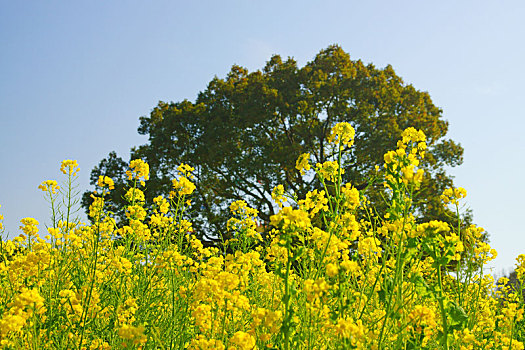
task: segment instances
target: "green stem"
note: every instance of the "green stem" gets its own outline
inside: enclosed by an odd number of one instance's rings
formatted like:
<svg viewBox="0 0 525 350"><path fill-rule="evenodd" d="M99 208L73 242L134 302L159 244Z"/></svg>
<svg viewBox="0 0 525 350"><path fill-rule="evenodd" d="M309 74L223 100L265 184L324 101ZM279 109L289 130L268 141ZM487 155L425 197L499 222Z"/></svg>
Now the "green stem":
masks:
<svg viewBox="0 0 525 350"><path fill-rule="evenodd" d="M448 344L448 326L447 317L444 305L444 299L443 290L442 275L441 266L438 266L437 271L438 275L439 289L439 296L438 300L439 302L442 320L443 328L443 339L444 349L448 350L449 349Z"/></svg>

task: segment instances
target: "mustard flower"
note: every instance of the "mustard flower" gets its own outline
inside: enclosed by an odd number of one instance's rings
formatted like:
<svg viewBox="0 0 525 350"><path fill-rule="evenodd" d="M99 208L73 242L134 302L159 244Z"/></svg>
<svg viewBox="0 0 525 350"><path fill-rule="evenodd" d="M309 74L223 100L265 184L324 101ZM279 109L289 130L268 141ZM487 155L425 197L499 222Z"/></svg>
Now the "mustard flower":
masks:
<svg viewBox="0 0 525 350"><path fill-rule="evenodd" d="M497 256L497 251L491 247L488 243L482 242L478 242L475 247L474 250L475 255L477 259L478 259L484 264L495 259Z"/></svg>
<svg viewBox="0 0 525 350"><path fill-rule="evenodd" d="M311 169L311 167L309 162L310 154L308 153L302 153L298 158L296 162L296 169L300 171L301 175L304 175L306 170L307 171Z"/></svg>
<svg viewBox="0 0 525 350"><path fill-rule="evenodd" d="M355 132L354 128L347 122L342 122L335 125L332 129L328 139L329 143L336 143L341 142L341 147L344 145L348 146L352 146L354 142Z"/></svg>
<svg viewBox="0 0 525 350"><path fill-rule="evenodd" d="M190 178L188 179L193 179L194 177L192 174L192 173L195 169L187 164L181 163L178 167L177 169L179 173L183 176Z"/></svg>
<svg viewBox="0 0 525 350"><path fill-rule="evenodd" d="M515 269L517 277L520 280L522 280L525 275L525 254L521 254L516 258L517 264L516 262L516 267Z"/></svg>
<svg viewBox="0 0 525 350"><path fill-rule="evenodd" d="M336 329L337 334L344 338L348 338L352 346L360 349L364 349L364 345L366 340L366 335L367 331L361 320L354 321L350 319L344 319L340 318L337 322Z"/></svg>
<svg viewBox="0 0 525 350"><path fill-rule="evenodd" d="M270 217L271 225L285 229L289 227L292 227L304 229L308 228L312 224L308 215L305 211L301 210L294 209L290 207L285 207L279 211L279 213Z"/></svg>
<svg viewBox="0 0 525 350"><path fill-rule="evenodd" d="M317 170L322 177L322 178L332 182L336 182L339 175L339 169L341 172L341 174L344 174L344 169L340 169L339 164L337 161L327 161L322 164L318 163L316 165Z"/></svg>
<svg viewBox="0 0 525 350"><path fill-rule="evenodd" d="M29 306L33 308L39 315L45 312L44 303L45 299L40 295L37 289L30 289L23 287L20 293L16 297L14 301L11 306L17 309L22 310Z"/></svg>
<svg viewBox="0 0 525 350"><path fill-rule="evenodd" d="M310 214L312 217L320 211L328 211L328 200L325 196L325 191L323 190L319 191L317 190L310 191L306 194L306 198L297 202L302 210L307 211L311 210Z"/></svg>
<svg viewBox="0 0 525 350"><path fill-rule="evenodd" d="M366 236L359 240L358 247L358 253L364 257L371 258L369 257L375 256L373 257L381 256L382 249L381 247L381 243L378 239L371 236Z"/></svg>
<svg viewBox="0 0 525 350"><path fill-rule="evenodd" d="M465 189L460 187L458 188L446 188L441 196L441 201L442 199L443 203L447 204L451 203L455 205L458 205L458 200L466 197L467 193Z"/></svg>
<svg viewBox="0 0 525 350"><path fill-rule="evenodd" d="M28 217L29 218L22 218L20 222L25 226L21 226L19 227L28 237L35 236L36 236L39 230L37 226L39 223L36 219Z"/></svg>
<svg viewBox="0 0 525 350"><path fill-rule="evenodd" d="M423 131L417 130L413 127L409 127L403 131L402 135L402 139L398 141L397 145L398 149L405 151L408 145L415 144L415 147L411 151L412 154L418 153L423 158L425 153L426 145L426 137Z"/></svg>
<svg viewBox="0 0 525 350"><path fill-rule="evenodd" d="M128 175L128 180L136 179L139 180L141 185L145 187L145 181L149 180L149 165L141 159L136 159L131 161L129 166L130 170L126 171L127 177Z"/></svg>
<svg viewBox="0 0 525 350"><path fill-rule="evenodd" d="M130 219L130 225L129 225L134 233L136 238L140 240L146 241L151 239L151 231L147 225L140 221L140 219Z"/></svg>
<svg viewBox="0 0 525 350"><path fill-rule="evenodd" d="M328 277L334 277L339 274L339 269L336 264L330 263L326 265L326 273Z"/></svg>
<svg viewBox="0 0 525 350"><path fill-rule="evenodd" d="M3 228L3 224L4 223L0 222L0 230L4 229ZM0 220L3 220L4 218L2 214L0 214ZM1 204L0 206L1 208Z"/></svg>
<svg viewBox="0 0 525 350"><path fill-rule="evenodd" d="M348 209L352 210L357 208L359 206L360 202L360 194L358 190L349 183L348 183L341 187L341 191L343 195L344 201L343 205Z"/></svg>
<svg viewBox="0 0 525 350"><path fill-rule="evenodd" d="M284 196L284 186L280 184L273 188L271 195L273 197L272 198L279 206L281 209L283 206L283 202L287 201L286 200L286 198Z"/></svg>
<svg viewBox="0 0 525 350"><path fill-rule="evenodd" d="M237 349L244 350L253 350L255 347L256 343L255 338L251 335L242 331L237 331L230 340L230 342L236 345L237 345Z"/></svg>
<svg viewBox="0 0 525 350"><path fill-rule="evenodd" d="M134 201L140 203L146 202L145 201L145 197L144 192L139 189L135 188L130 188L124 196L124 197L130 204Z"/></svg>
<svg viewBox="0 0 525 350"><path fill-rule="evenodd" d="M147 214L146 210L141 206L139 205L135 205L131 206L131 205L126 208L126 217L129 219L134 219L142 221L146 218Z"/></svg>
<svg viewBox="0 0 525 350"><path fill-rule="evenodd" d="M50 193L54 194L58 193L57 192L60 188L55 180L46 180L39 185L38 188L45 192L49 191Z"/></svg>
<svg viewBox="0 0 525 350"><path fill-rule="evenodd" d="M144 333L145 327L141 325L139 326L135 326L128 324L123 324L118 330L118 335L123 339L130 340L136 345L143 345L147 342L147 338Z"/></svg>
<svg viewBox="0 0 525 350"><path fill-rule="evenodd" d="M166 199L161 196L160 196L153 198L154 203L159 207L159 211L163 214L167 214L169 210L169 203Z"/></svg>
<svg viewBox="0 0 525 350"><path fill-rule="evenodd" d="M315 299L319 299L327 295L328 291L330 290L330 286L323 277L317 280L307 279L304 282L304 291L306 292L307 300L311 302L315 300Z"/></svg>
<svg viewBox="0 0 525 350"><path fill-rule="evenodd" d="M75 160L68 160L70 159L62 161L61 166L61 170L63 174L66 174L76 176L79 170L77 161Z"/></svg>
<svg viewBox="0 0 525 350"><path fill-rule="evenodd" d="M195 350L224 350L226 349L224 345L221 340L212 339L208 339L203 335L201 334L197 336L197 338L192 340L190 345L190 349Z"/></svg>
<svg viewBox="0 0 525 350"><path fill-rule="evenodd" d="M343 260L340 265L343 269L351 274L357 273L358 272L360 268L358 263L354 261L350 260Z"/></svg>
<svg viewBox="0 0 525 350"><path fill-rule="evenodd" d="M192 194L196 187L194 183L193 183L185 177L181 177L177 180L178 179L173 179L172 182L173 188L177 191L176 193L172 191L170 194L172 197L179 196L183 196Z"/></svg>
<svg viewBox="0 0 525 350"><path fill-rule="evenodd" d="M97 184L98 184L98 186L103 188L104 187L107 185L109 189L109 190L113 190L115 188L114 185L114 181L110 178L106 176L99 176Z"/></svg>
<svg viewBox="0 0 525 350"><path fill-rule="evenodd" d="M431 309L425 306L421 305L416 305L414 309L410 312L408 316L411 328L417 333L423 332L424 336L423 343L422 345L425 346L428 342L431 337L436 330L437 325L435 312Z"/></svg>
<svg viewBox="0 0 525 350"><path fill-rule="evenodd" d="M95 197L94 195L90 195L93 200L93 201L89 208L89 216L93 219L98 217L102 213L104 205L104 199L100 197Z"/></svg>

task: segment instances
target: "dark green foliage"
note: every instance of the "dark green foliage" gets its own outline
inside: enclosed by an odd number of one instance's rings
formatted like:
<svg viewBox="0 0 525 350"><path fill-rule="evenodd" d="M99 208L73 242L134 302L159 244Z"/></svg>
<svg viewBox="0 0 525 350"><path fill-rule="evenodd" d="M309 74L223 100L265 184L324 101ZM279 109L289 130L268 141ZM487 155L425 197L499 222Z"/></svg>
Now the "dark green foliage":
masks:
<svg viewBox="0 0 525 350"><path fill-rule="evenodd" d="M167 195L178 164L185 163L195 167L196 192L192 197L193 207L192 220L199 236L210 239L216 238L218 232L225 232L225 223L228 216L227 206L234 200L243 199L260 211L260 218L267 223L275 210L270 194L274 186L281 184L302 196L316 185L310 177L302 178L295 168L296 159L302 153L311 153L316 162L323 162L331 157L327 143L327 137L332 126L338 122L349 121L356 131L356 144L343 160L345 168L344 180L361 189L366 187L368 179L374 176L376 164L382 168L384 152L395 148L402 131L411 126L424 131L430 144L424 166L426 173L421 190L415 197L415 204L420 222L435 219L450 221L438 198L445 188L452 185L452 178L445 173L444 166L456 166L462 163L463 150L460 145L446 138L448 123L442 119L442 110L433 104L428 93L419 91L396 75L391 65L381 69L352 60L339 46L334 45L318 53L315 59L301 68L291 57L284 61L277 55L273 56L261 71L249 72L244 68L234 65L225 79L214 78L194 102L159 102L150 115L140 118L139 133L150 137L148 143L132 150L132 158L142 158L150 164L151 174L146 193L149 204L154 196L161 194ZM121 198L125 177L126 164L112 152L92 173L92 184L101 175L113 177L117 189L112 196L115 213L121 216L124 202ZM372 201L381 210L382 183L377 183L366 190ZM87 208L89 202L87 194L83 205Z"/></svg>

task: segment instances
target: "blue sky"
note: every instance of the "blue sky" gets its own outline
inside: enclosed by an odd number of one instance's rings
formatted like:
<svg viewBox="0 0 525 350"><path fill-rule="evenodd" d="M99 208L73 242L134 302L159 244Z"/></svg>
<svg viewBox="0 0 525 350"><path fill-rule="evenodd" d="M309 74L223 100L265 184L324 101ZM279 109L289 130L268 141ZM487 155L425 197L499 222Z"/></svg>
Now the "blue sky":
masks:
<svg viewBox="0 0 525 350"><path fill-rule="evenodd" d="M443 109L443 118L449 121L449 137L461 143L465 150L464 165L450 170L457 185L468 189L467 205L473 209L475 222L490 232L491 245L500 253L493 266L496 274L513 267L515 256L525 252L525 230L521 222L525 190L521 182L525 168L524 142L525 113L522 106L525 76L524 18L525 5L523 1L289 1L101 1L0 1L0 203L6 229L14 236L18 233L19 219L29 216L37 218L42 225L49 221L49 208L37 186L45 179L61 179L59 168L62 159L77 159L80 165L79 190L89 189L89 171L113 149L126 160L131 147L145 143L147 138L138 134L139 117L148 114L158 101L193 100L214 76L224 77L234 63L253 70L260 69L274 53L295 58L301 66L330 44L337 43L354 58L381 67L391 64L404 81L430 94L435 104Z"/></svg>

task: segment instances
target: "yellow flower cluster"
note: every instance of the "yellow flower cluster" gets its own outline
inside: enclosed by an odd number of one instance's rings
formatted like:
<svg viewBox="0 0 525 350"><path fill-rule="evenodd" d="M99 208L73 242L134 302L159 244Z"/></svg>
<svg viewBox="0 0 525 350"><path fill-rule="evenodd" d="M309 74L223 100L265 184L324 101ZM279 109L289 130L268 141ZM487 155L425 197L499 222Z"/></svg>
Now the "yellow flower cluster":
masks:
<svg viewBox="0 0 525 350"><path fill-rule="evenodd" d="M193 183L185 177L181 177L178 179L173 179L172 181L173 187L176 192L171 192L170 194L172 198L177 196L180 197L192 194L196 187L194 183Z"/></svg>
<svg viewBox="0 0 525 350"><path fill-rule="evenodd" d="M70 159L62 161L61 165L61 169L60 169L63 174L66 174L76 176L78 172L80 169L76 160L68 160Z"/></svg>
<svg viewBox="0 0 525 350"><path fill-rule="evenodd" d="M301 229L307 229L310 225L310 219L308 215L305 211L294 209L291 207L284 207L279 213L271 217L271 225L282 228L284 230L290 227Z"/></svg>
<svg viewBox="0 0 525 350"><path fill-rule="evenodd" d="M183 163L179 165L177 169L178 171L181 175L182 176L188 177L189 179L193 179L194 177L194 175L192 174L195 169L192 167L186 164Z"/></svg>
<svg viewBox="0 0 525 350"><path fill-rule="evenodd" d="M344 145L348 146L348 147L352 146L354 142L355 132L354 128L350 124L346 122L342 122L335 125L332 129L328 139L330 143L341 143L341 151Z"/></svg>
<svg viewBox="0 0 525 350"><path fill-rule="evenodd" d="M25 218L21 219L21 223L24 225L19 227L24 233L26 235L29 237L34 236L36 236L39 230L37 226L39 223L36 219L28 217L29 218Z"/></svg>
<svg viewBox="0 0 525 350"><path fill-rule="evenodd" d="M257 240L262 241L262 236L257 230L257 221L258 209L250 208L244 200L234 201L230 206L230 210L233 216L227 222L227 230L233 232L234 232L234 240L239 241L243 247L242 250L246 245L250 245L252 240Z"/></svg>
<svg viewBox="0 0 525 350"><path fill-rule="evenodd" d="M145 181L149 180L149 166L147 163L140 159L136 159L131 161L129 166L130 170L126 171L127 177L128 175L128 180L132 180L134 179L138 180L141 184L143 186L145 186Z"/></svg>
<svg viewBox="0 0 525 350"><path fill-rule="evenodd" d="M0 346L3 347L13 346L14 342L9 338L22 336L21 332L26 323L36 315L42 315L47 311L44 305L44 298L39 293L37 289L30 289L23 287L13 301L7 305L8 311L4 313L0 319Z"/></svg>
<svg viewBox="0 0 525 350"><path fill-rule="evenodd" d="M311 169L311 167L309 162L310 154L308 153L304 153L299 156L296 162L296 169L301 173L299 174L304 175L306 170L307 171Z"/></svg>
<svg viewBox="0 0 525 350"><path fill-rule="evenodd" d="M46 180L39 185L38 188L45 192L49 192L48 191L53 194L56 194L60 187L55 180Z"/></svg>
<svg viewBox="0 0 525 350"><path fill-rule="evenodd" d="M413 184L417 189L423 180L424 170L419 168L420 162L424 157L426 146L425 142L426 138L423 132L411 127L403 131L401 140L397 144L397 150L393 151L388 151L384 156L384 166L387 170L385 186L392 189L398 184L404 184L405 187Z"/></svg>
<svg viewBox="0 0 525 350"><path fill-rule="evenodd" d="M460 187L458 188L451 188L445 189L442 195L441 194L441 199L443 203L447 204L451 203L455 205L458 205L460 199L465 198L467 193L465 189Z"/></svg>
<svg viewBox="0 0 525 350"><path fill-rule="evenodd" d="M113 190L115 188L114 183L114 181L110 178L106 176L99 176L97 183L98 186L102 188L106 186L107 185L109 189L109 190Z"/></svg>
<svg viewBox="0 0 525 350"><path fill-rule="evenodd" d="M328 181L335 182L337 178L339 178L339 172L341 173L340 174L344 174L344 169L340 168L339 163L336 161L327 161L323 163L317 163L316 165L316 169L321 178Z"/></svg>
<svg viewBox="0 0 525 350"><path fill-rule="evenodd" d="M272 198L279 206L281 208L283 207L283 203L287 200L286 199L284 195L285 193L284 186L281 184L280 184L273 188L271 195L273 197Z"/></svg>
<svg viewBox="0 0 525 350"><path fill-rule="evenodd" d="M169 203L166 199L161 196L159 196L153 199L153 200L155 204L159 207L159 211L163 214L167 214L169 210Z"/></svg>
<svg viewBox="0 0 525 350"><path fill-rule="evenodd" d="M397 151L385 154L386 214L382 215L369 206L367 196L348 183L342 184L340 162L329 159L316 169L317 175L333 183L321 189L313 189L304 196L285 194L283 185L275 186L271 196L279 205L279 210L264 226L263 234L257 231L258 212L241 199L231 203L228 223L221 244L213 245L198 239L186 214L189 204L185 197L195 190L191 166L182 164L170 198L155 197L150 208L137 184L149 178L149 167L141 160L132 161L128 175L134 186L124 192L129 204L121 223L105 211L103 198L94 196L89 211L91 223L85 224L66 216L57 218L47 229L46 241L38 236L38 221L32 218L21 219L23 235L0 243L0 349L221 349L225 350L254 349L523 349L525 304L519 286L525 285L525 255L518 256L516 268L518 282L514 285L504 278L496 285L493 278L483 273L483 265L496 256L496 252L483 239L483 229L474 225L454 227L442 221L419 222L410 208L426 146L424 134L412 128L403 132ZM329 139L338 145L350 146L355 135L347 123L335 126ZM449 204L465 196L464 191L449 189L444 194ZM73 162L62 165L69 180L77 167ZM308 169L308 155L296 162L300 173ZM100 177L98 186L111 189L109 178ZM56 183L44 182L42 186L51 194Z"/></svg>
<svg viewBox="0 0 525 350"><path fill-rule="evenodd" d="M319 190L314 190L307 193L305 200L299 200L298 204L302 211L309 212L311 217L315 216L319 211L328 211L328 200L325 195L325 190L317 191Z"/></svg>
<svg viewBox="0 0 525 350"><path fill-rule="evenodd" d="M123 197L130 203L141 202L145 202L145 197L144 193L140 189L134 188L130 188Z"/></svg>

